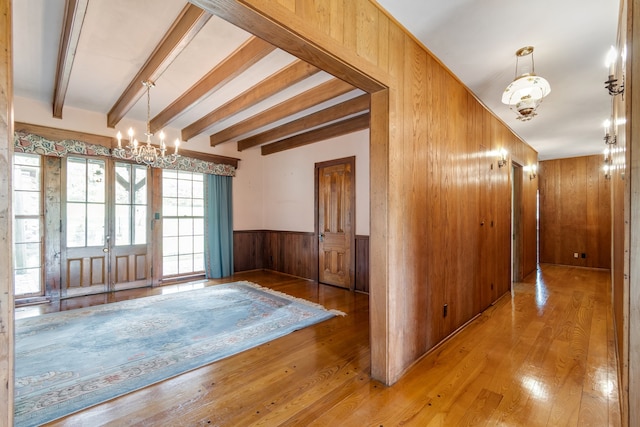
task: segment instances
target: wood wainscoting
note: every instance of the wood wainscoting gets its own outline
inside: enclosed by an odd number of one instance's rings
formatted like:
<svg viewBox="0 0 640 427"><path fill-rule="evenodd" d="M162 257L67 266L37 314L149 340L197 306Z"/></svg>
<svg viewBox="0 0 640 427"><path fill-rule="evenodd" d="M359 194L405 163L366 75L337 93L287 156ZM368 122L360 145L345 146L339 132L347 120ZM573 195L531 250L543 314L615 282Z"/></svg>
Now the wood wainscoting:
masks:
<svg viewBox="0 0 640 427"><path fill-rule="evenodd" d="M234 271L238 272L259 269L266 269L318 281L318 267L317 238L313 232L277 231L267 230L241 230L234 232ZM369 236L356 235L355 240L356 249L355 270L355 290L363 292L369 292Z"/></svg>

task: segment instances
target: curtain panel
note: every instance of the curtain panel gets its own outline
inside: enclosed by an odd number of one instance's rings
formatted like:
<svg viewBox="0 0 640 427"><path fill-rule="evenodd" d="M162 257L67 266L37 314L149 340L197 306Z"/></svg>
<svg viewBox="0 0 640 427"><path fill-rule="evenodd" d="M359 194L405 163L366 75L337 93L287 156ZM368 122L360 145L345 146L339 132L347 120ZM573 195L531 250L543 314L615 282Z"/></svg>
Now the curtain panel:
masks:
<svg viewBox="0 0 640 427"><path fill-rule="evenodd" d="M207 175L205 190L205 258L207 278L219 278L233 275L233 215L232 192L232 176Z"/></svg>

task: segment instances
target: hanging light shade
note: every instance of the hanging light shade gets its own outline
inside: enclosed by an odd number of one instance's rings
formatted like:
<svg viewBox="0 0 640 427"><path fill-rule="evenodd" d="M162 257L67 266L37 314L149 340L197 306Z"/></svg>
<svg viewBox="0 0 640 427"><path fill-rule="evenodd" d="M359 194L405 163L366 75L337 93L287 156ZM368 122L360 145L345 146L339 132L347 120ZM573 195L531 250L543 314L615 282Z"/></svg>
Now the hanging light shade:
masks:
<svg viewBox="0 0 640 427"><path fill-rule="evenodd" d="M508 105L517 115L517 120L526 121L530 120L537 115L536 111L541 102L551 91L548 81L542 77L536 75L534 69L533 52L534 48L531 46L527 46L516 51L516 68L515 79L508 86L503 93L502 98L503 103ZM530 61L520 64L520 58L529 57Z"/></svg>

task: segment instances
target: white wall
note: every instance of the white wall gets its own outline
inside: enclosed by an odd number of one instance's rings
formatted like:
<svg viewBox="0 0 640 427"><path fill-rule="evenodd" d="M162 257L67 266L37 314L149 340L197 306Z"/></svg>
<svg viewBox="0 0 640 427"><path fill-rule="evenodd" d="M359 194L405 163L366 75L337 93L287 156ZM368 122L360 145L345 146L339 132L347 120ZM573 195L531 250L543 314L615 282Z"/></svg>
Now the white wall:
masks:
<svg viewBox="0 0 640 427"><path fill-rule="evenodd" d="M369 235L369 132L367 130L266 156L263 162L263 176L264 220L266 229L279 230L313 232L314 228L315 183L314 178L315 163L352 156L356 157L355 177L356 185L356 234Z"/></svg>
<svg viewBox="0 0 640 427"><path fill-rule="evenodd" d="M234 209L234 230L268 230L314 232L314 171L315 163L351 156L356 156L356 235L369 235L369 131L365 130L325 141L262 157L259 146L238 153L235 142L210 147L208 135L201 135L181 145L185 149L238 158L241 159L233 185ZM15 121L114 137L117 130L106 127L106 114L65 107L62 119L52 118L52 105L30 99L16 97L14 101ZM124 132L130 125L140 133L144 131L144 123L123 119L117 128ZM164 128L168 142L179 136L179 129Z"/></svg>

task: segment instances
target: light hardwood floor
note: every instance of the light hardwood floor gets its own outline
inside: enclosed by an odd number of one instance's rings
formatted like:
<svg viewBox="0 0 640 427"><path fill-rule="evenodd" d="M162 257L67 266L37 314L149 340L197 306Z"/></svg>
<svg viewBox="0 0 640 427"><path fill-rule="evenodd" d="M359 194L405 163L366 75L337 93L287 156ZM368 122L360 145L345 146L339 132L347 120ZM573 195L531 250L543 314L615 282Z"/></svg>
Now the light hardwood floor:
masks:
<svg viewBox="0 0 640 427"><path fill-rule="evenodd" d="M172 426L416 426L500 425L507 426L619 426L620 420L613 329L610 311L609 272L605 271L549 265L543 265L537 273L516 284L511 295L506 295L456 335L415 364L394 386L388 387L369 379L370 368L367 296L272 272L250 272L237 274L231 280L248 280L346 312L347 316L334 318L245 352L83 411L51 424L65 426L131 425ZM16 317L114 301L159 293L161 288L66 300L61 303L16 309Z"/></svg>

